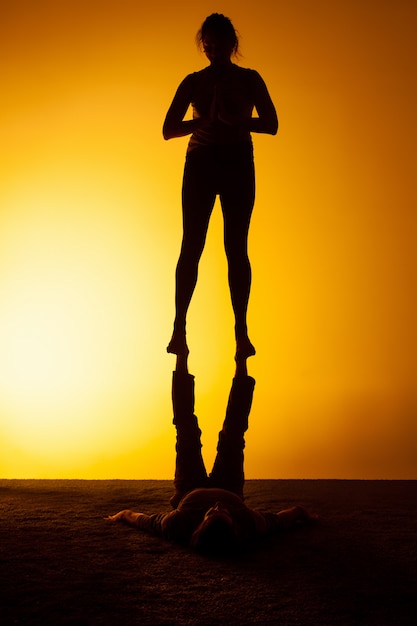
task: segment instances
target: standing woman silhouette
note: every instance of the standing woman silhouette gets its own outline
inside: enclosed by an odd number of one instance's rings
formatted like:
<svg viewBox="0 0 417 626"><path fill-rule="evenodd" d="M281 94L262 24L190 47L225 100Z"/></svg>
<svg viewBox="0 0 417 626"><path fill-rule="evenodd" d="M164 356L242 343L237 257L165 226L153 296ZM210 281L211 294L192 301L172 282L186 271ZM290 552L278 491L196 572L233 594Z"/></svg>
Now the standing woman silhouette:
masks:
<svg viewBox="0 0 417 626"><path fill-rule="evenodd" d="M183 221L183 236L181 250L176 270L175 320L173 334L167 349L169 353L185 356L189 353L186 338L186 315L197 281L199 262L205 243L209 221L217 194L220 198L224 222L224 242L228 265L228 276L232 305L235 317L236 361L243 360L256 353L248 335L246 318L251 282L251 270L247 249L248 233L255 195L255 179L251 132L276 134L278 127L277 114L263 79L255 70L242 68L231 61L238 55L238 37L230 19L221 14L215 13L206 18L195 38L211 64L204 69L188 75L180 84L167 113L163 127L163 135L166 140L191 134L187 150L182 189ZM191 103L193 111L193 120L183 120ZM251 117L255 107L258 117Z"/></svg>

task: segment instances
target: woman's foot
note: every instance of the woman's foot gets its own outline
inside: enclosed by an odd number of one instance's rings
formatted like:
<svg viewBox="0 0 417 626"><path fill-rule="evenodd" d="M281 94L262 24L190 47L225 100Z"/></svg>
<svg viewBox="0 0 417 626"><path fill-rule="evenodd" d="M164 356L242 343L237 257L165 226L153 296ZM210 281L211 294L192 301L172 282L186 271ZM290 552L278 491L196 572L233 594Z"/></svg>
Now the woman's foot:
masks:
<svg viewBox="0 0 417 626"><path fill-rule="evenodd" d="M250 341L248 336L244 334L244 336L236 338L236 351L235 358L236 362L246 360L247 358L256 354L256 351L253 345Z"/></svg>
<svg viewBox="0 0 417 626"><path fill-rule="evenodd" d="M186 354L178 354L176 360L176 368L175 370L177 374L188 374L188 353Z"/></svg>
<svg viewBox="0 0 417 626"><path fill-rule="evenodd" d="M248 372L247 368L246 359L240 358L236 358L236 363L235 378L245 378L248 376Z"/></svg>
<svg viewBox="0 0 417 626"><path fill-rule="evenodd" d="M180 331L174 330L172 337L167 347L167 352L172 354L176 354L178 356L182 356L186 357L190 353L186 341L186 336L185 331Z"/></svg>

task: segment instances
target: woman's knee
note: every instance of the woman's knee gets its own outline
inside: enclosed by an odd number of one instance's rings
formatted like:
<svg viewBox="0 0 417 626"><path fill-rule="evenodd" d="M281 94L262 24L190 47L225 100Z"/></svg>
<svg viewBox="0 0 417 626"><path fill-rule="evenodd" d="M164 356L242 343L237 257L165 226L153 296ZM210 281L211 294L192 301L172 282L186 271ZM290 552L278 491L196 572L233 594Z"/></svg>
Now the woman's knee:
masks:
<svg viewBox="0 0 417 626"><path fill-rule="evenodd" d="M184 237L182 244L181 249L179 260L179 264L184 264L191 265L198 264L204 248L206 236L205 235L201 237Z"/></svg>
<svg viewBox="0 0 417 626"><path fill-rule="evenodd" d="M232 231L232 234L226 234L224 241L226 255L229 263L235 264L239 265L249 263L248 250L247 232L239 233L241 234Z"/></svg>

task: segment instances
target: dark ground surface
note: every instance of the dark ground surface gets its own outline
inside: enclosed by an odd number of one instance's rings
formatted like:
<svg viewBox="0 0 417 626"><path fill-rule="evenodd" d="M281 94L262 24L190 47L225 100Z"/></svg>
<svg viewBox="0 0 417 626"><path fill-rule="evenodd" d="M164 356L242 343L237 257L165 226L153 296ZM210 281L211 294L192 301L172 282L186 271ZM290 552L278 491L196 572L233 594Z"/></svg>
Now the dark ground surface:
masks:
<svg viewBox="0 0 417 626"><path fill-rule="evenodd" d="M345 625L388 626L416 626L417 619L417 481L264 480L247 482L246 494L248 506L275 511L299 503L320 515L320 522L313 527L300 527L262 543L233 558L221 559L202 557L180 547L126 526L103 521L103 517L126 507L150 513L168 509L167 502L172 492L170 481L68 481L0 480L0 552L1 624L78 625L183 625L278 624L284 626L338 626Z"/></svg>

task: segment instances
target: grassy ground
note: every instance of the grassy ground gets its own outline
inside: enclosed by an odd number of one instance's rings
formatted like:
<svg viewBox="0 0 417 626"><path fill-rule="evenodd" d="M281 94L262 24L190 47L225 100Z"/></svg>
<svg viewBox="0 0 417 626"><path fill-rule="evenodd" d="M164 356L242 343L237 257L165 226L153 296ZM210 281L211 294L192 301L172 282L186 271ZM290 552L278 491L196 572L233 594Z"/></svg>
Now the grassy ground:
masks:
<svg viewBox="0 0 417 626"><path fill-rule="evenodd" d="M0 585L3 597L0 618L1 624L78 625L155 625L172 624L185 625L276 624L284 626L414 626L417 622L417 481L247 481L246 492L248 506L276 511L300 503L320 515L322 521L315 527L301 527L264 542L233 559L210 559L128 527L103 521L103 517L126 507L150 513L166 509L172 486L169 481L64 481L0 480Z"/></svg>

